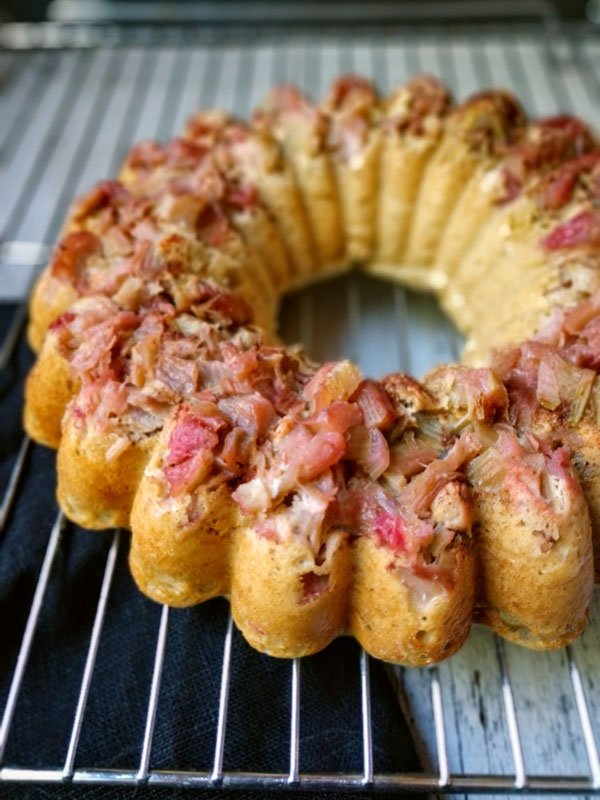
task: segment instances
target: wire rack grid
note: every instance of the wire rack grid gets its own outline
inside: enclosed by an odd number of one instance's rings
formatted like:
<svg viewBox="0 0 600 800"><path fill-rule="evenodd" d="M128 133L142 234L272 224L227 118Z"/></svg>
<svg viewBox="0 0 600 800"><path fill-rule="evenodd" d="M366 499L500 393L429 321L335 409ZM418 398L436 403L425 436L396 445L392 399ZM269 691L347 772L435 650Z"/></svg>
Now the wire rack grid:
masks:
<svg viewBox="0 0 600 800"><path fill-rule="evenodd" d="M0 180L11 201L0 204L0 256L9 283L21 294L31 279L31 266L42 263L49 249L44 245L56 237L69 200L99 177L113 174L131 142L147 137L165 138L181 127L186 115L198 107L219 105L244 116L274 82L293 79L318 97L337 73L354 70L375 78L383 90L421 70L443 76L460 98L486 84L512 87L533 115L577 109L593 122L600 120L600 43L591 35L544 37L534 28L481 34L416 32L405 28L386 36L357 35L343 39L314 33L191 46L172 42L149 50L142 47L0 51L0 114L10 123L0 128ZM43 769L4 763L5 750L13 727L19 723L17 708L33 643L39 632L48 583L64 540L65 521L59 512L53 522L14 670L7 680L0 732L0 783L57 782L244 788L366 789L383 791L600 793L600 765L597 733L600 720L600 689L596 684L600 637L597 607L588 630L576 644L557 654L532 654L503 643L485 630L475 630L463 651L449 661L427 670L393 670L400 700L412 721L429 769L421 774L381 774L373 756L369 657L360 654L360 727L362 734L362 769L353 774L303 773L300 768L302 661L291 661L288 771L275 774L229 771L224 759L228 715L236 699L231 692L231 656L237 637L230 618L223 632L221 683L212 759L203 770L152 769L152 745L167 650L170 620L175 612L162 608L155 639L150 686L139 689L148 697L138 763L122 769L78 767L76 758L116 568L125 534L115 531L107 554L67 750L62 763ZM366 372L375 375L400 368L418 374L438 361L457 360L460 342L431 299L360 276L351 276L298 293L285 301L281 318L284 337L302 341L317 358L326 359L344 354L356 360ZM11 509L19 502L19 478L34 446L23 438L0 507L0 528L11 523ZM21 305L0 347L0 371L9 365L26 313Z"/></svg>

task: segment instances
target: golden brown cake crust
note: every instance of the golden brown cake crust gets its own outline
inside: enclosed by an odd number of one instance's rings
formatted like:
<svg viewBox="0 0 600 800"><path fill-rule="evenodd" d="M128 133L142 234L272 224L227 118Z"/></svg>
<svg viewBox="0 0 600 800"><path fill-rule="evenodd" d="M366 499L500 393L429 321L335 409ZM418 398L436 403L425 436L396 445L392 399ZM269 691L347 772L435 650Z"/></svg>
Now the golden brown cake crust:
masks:
<svg viewBox="0 0 600 800"><path fill-rule="evenodd" d="M249 643L257 649L277 657L299 657L317 652L346 631L348 595L352 572L350 548L347 534L340 533L337 545L327 562L321 565L315 564L314 557L306 545L298 541L274 542L260 536L253 530L242 525L235 533L231 555L232 561L231 603L233 618Z"/></svg>
<svg viewBox="0 0 600 800"><path fill-rule="evenodd" d="M442 660L458 650L464 642L470 630L475 596L475 563L471 546L466 543L457 544L455 552L456 566L456 581L454 586L447 588L434 582L420 581L408 571L404 576L401 570L390 569L391 554L368 538L361 538L355 542L353 556L354 577L351 598L351 631L366 650L377 658L410 666L422 666Z"/></svg>
<svg viewBox="0 0 600 800"><path fill-rule="evenodd" d="M333 163L327 146L328 120L326 114L293 86L281 86L270 93L255 113L252 120L253 126L262 132L268 131L280 142L293 170L302 196L303 204L313 235L316 256L315 271L329 273L345 265L345 239L343 235L340 204Z"/></svg>
<svg viewBox="0 0 600 800"><path fill-rule="evenodd" d="M55 339L48 335L44 340L38 357L27 379L25 390L24 425L27 434L36 442L57 449L60 443L62 419L67 405L78 389L78 381L72 378L69 364L56 347Z"/></svg>
<svg viewBox="0 0 600 800"><path fill-rule="evenodd" d="M68 517L82 527L100 530L111 527L129 527L131 509L144 469L156 443L156 436L148 436L137 442L131 442L127 448L113 457L107 457L107 451L121 436L115 432L108 433L89 424L81 424L80 420L68 412L63 421L62 435L57 456L57 469L58 475L57 496L59 504Z"/></svg>
<svg viewBox="0 0 600 800"><path fill-rule="evenodd" d="M27 334L28 342L35 353L41 349L45 334L53 322L77 300L78 294L73 287L55 279L47 272L44 272L36 284L30 300L29 311L30 320L28 325Z"/></svg>
<svg viewBox="0 0 600 800"><path fill-rule="evenodd" d="M238 509L232 501L228 487L224 484L195 498L193 509L164 502L164 489L158 480L149 476L147 470L136 493L129 523L132 530L132 536L129 562L132 574L138 586L145 594L158 602L177 607L191 606L213 597L229 594L229 569L230 539L235 528Z"/></svg>
<svg viewBox="0 0 600 800"><path fill-rule="evenodd" d="M25 428L33 440L58 449L58 501L66 516L86 528L131 527L130 569L140 589L157 602L186 607L218 595L230 596L233 619L252 646L277 657L298 657L322 650L335 636L351 634L375 657L413 667L433 663L460 649L474 620L483 622L507 639L542 650L569 644L585 626L600 546L600 389L600 283L598 279L600 154L586 125L567 117L528 122L516 99L499 90L482 93L455 107L441 83L422 76L383 101L368 81L356 75L338 78L325 101L315 104L290 87L275 93L247 125L219 112L199 112L181 136L164 145L146 142L131 149L117 181L103 181L72 207L56 252L32 293L28 338L39 355L26 385ZM470 336L464 358L479 367L441 366L419 382L402 374L372 382L348 361L318 366L296 348L278 346L251 323L270 331L281 293L356 263L367 270L405 284L437 290L454 320Z"/></svg>
<svg viewBox="0 0 600 800"><path fill-rule="evenodd" d="M507 494L487 498L480 495L476 504L476 519L478 523L478 564L482 587L476 617L507 638L530 647L542 649L561 647L569 643L581 633L586 622L593 588L593 567L590 520L583 494L579 491L566 501L569 505L566 518L559 524L549 523L545 514L537 512L530 505L524 510L519 501Z"/></svg>

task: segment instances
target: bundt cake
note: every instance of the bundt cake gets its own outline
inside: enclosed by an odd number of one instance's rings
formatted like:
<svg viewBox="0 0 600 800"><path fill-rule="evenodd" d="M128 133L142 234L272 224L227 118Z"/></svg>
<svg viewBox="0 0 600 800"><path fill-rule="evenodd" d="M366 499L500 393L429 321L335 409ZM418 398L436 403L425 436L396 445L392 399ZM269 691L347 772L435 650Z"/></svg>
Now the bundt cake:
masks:
<svg viewBox="0 0 600 800"><path fill-rule="evenodd" d="M54 256L32 293L28 336L38 355L26 385L25 428L33 440L58 449L58 500L67 517L86 528L130 527L130 568L141 591L158 602L185 607L222 594L230 597L234 620L251 645L274 656L295 657L316 652L338 635L353 634L371 655L396 663L423 666L456 652L476 620L517 643L540 649L564 646L583 630L600 561L600 226L600 151L593 133L579 119L563 116L530 121L518 101L505 91L486 91L456 106L445 86L430 76L418 76L382 100L369 80L345 75L319 105L290 85L273 90L246 123L216 110L195 113L179 139L133 146L117 179L103 182L73 205ZM318 365L297 346L283 346L274 333L280 294L353 266L436 294L467 340L463 365L440 366L418 381L402 373L371 381L348 360Z"/></svg>

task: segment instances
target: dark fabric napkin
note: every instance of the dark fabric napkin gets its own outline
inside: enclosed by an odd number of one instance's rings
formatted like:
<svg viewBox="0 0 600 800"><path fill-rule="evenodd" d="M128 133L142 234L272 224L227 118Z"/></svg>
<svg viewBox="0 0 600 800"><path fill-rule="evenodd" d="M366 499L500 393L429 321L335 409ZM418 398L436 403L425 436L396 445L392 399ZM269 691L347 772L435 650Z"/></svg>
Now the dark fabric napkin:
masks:
<svg viewBox="0 0 600 800"><path fill-rule="evenodd" d="M56 768L64 763L111 534L89 532L67 525L56 557L6 749L4 765ZM127 568L128 533L123 534L75 766L138 769L161 608L142 596L134 587ZM213 758L224 640L229 606L222 599L192 609L171 611L165 661L150 767L210 771ZM47 542L56 514L54 453L37 445L30 451L16 502L0 542L0 712L4 706ZM341 638L320 654L302 661L301 682L300 772L362 772L359 649L353 640ZM233 643L231 684L223 769L274 772L288 771L291 663L258 655L235 633ZM417 772L420 768L410 734L382 665L370 660L375 772ZM22 382L33 357L24 343L0 378L0 490L3 495L21 440ZM141 787L100 787L0 784L2 798L165 798L190 797L190 791ZM225 792L212 789L198 794L207 797L263 798L264 791ZM14 309L0 307L0 343ZM352 797L358 793L295 793L293 797Z"/></svg>

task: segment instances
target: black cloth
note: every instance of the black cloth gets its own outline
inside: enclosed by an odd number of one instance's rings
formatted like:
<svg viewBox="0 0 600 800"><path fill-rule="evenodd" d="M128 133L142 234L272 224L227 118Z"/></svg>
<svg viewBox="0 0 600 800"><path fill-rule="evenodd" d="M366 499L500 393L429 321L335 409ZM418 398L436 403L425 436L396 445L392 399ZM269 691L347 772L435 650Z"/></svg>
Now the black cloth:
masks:
<svg viewBox="0 0 600 800"><path fill-rule="evenodd" d="M3 765L56 768L64 763L104 568L111 539L110 533L89 532L67 525L55 560L25 678L7 744ZM76 760L76 767L138 768L161 608L141 595L135 588L127 568L128 533L123 535ZM208 771L212 765L228 604L222 599L192 609L171 611L165 661L150 767ZM10 682L50 531L56 516L54 453L37 445L30 451L16 501L0 541L0 707L3 711ZM340 639L322 653L302 660L300 772L362 772L359 649L352 639ZM236 633L233 641L231 686L223 769L277 772L288 770L291 663L258 655ZM382 665L371 660L371 678L374 762L376 772L416 772L420 769L410 735ZM33 356L22 343L8 369L0 377L0 492L4 490L21 441L22 382ZM188 791L122 787L45 786L0 784L0 796L14 798L173 798L191 795ZM227 792L210 790L198 794L214 797L264 797L264 792ZM12 311L5 307L0 314L1 328L6 328ZM293 793L295 797L322 795Z"/></svg>

